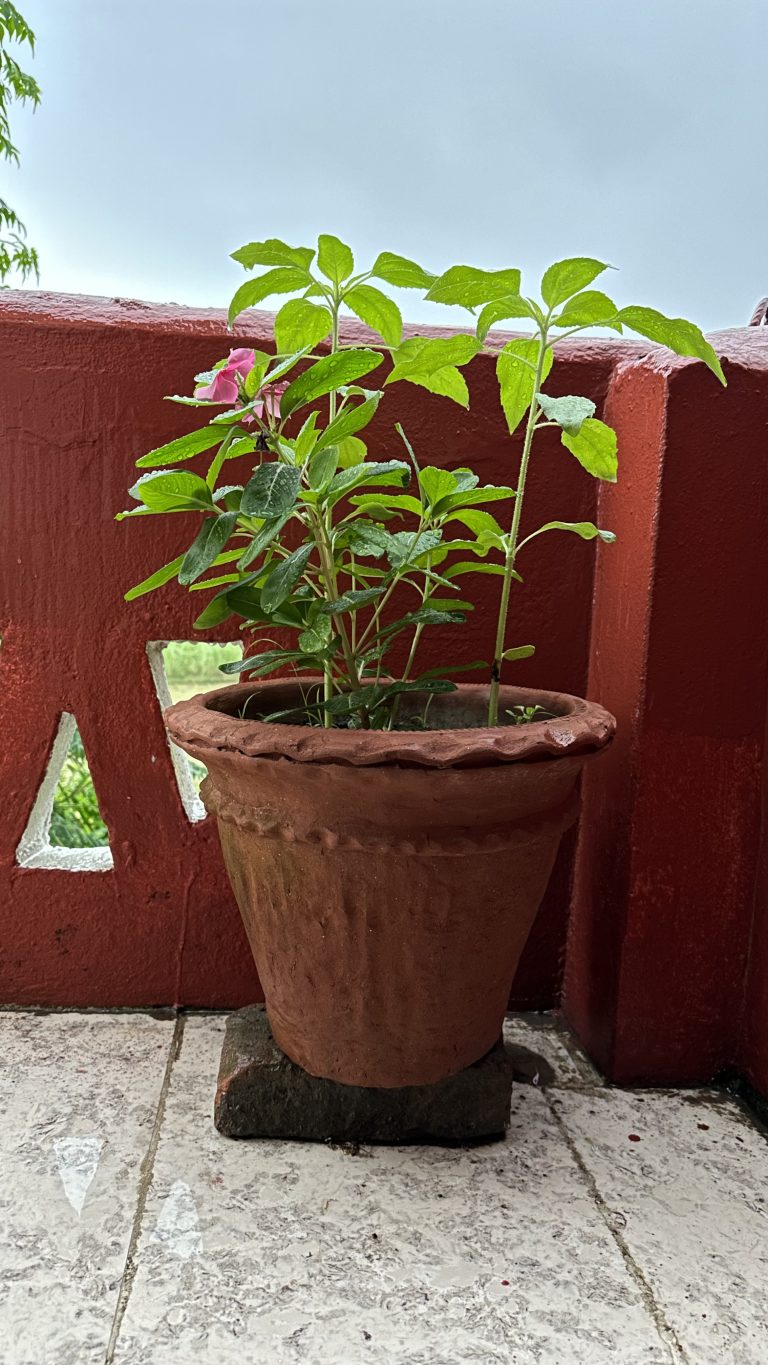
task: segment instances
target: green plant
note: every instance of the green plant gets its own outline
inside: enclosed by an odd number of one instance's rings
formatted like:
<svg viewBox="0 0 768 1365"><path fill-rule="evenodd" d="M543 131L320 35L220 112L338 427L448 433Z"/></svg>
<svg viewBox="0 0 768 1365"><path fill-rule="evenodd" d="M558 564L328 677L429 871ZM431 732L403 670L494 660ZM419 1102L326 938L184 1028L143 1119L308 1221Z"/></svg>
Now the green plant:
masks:
<svg viewBox="0 0 768 1365"><path fill-rule="evenodd" d="M40 98L40 89L33 77L23 71L8 49L8 43L27 44L34 53L35 35L15 6L8 0L0 0L0 155L13 164L19 165L19 153L11 138L9 119L9 107L13 101L38 105ZM4 284L10 274L17 272L23 281L33 274L38 277L38 252L26 242L26 229L16 213L4 200L0 198L0 284Z"/></svg>
<svg viewBox="0 0 768 1365"><path fill-rule="evenodd" d="M543 392L558 341L590 327L630 328L683 354L698 356L723 380L716 354L695 325L643 308L620 308L590 285L608 266L586 257L559 262L544 273L541 301L521 296L519 270L488 271L457 265L437 277L410 260L384 252L368 271L356 273L351 249L334 236L322 235L316 250L272 239L249 244L232 254L247 270L264 269L237 290L229 310L230 326L242 310L278 293L294 295L275 316L275 355L242 347L198 377L193 397L175 396L172 401L203 408L223 406L203 427L148 453L136 462L145 472L131 490L137 505L118 517L193 512L203 519L189 549L126 593L128 601L175 579L193 591L215 590L194 625L207 630L235 616L254 636L246 658L221 668L259 678L289 666L299 677L321 673L322 686L307 683L301 704L275 718L367 728L402 725L403 698L415 693L420 707L429 696L454 689L445 675L457 666L419 671L419 647L425 630L460 626L474 606L460 591L467 577L488 574L502 580L492 660L462 666L486 670L490 679L488 724L497 725L502 665L531 655L535 647L507 645L509 601L520 552L537 536L555 529L610 542L613 534L588 523L550 522L521 537L524 500L534 437L544 427L558 427L564 447L596 478L616 480L616 433L594 416L595 406L587 397L551 397ZM362 435L375 415L384 390L360 384L391 355L384 386L408 381L468 408L469 394L463 368L482 350L493 323L522 317L533 323L533 335L508 342L497 357L500 397L510 434L526 421L519 467L513 485L482 487L470 468L421 467L404 431L397 425L406 459L370 460ZM400 312L378 283L421 290L428 299L479 311L472 334L404 337ZM374 346L344 345L338 322L345 306L382 337ZM243 483L219 483L233 460L246 461L251 473ZM207 452L214 453L205 476L172 467ZM507 530L487 508L496 502L513 504ZM274 636L283 629L293 633L288 646Z"/></svg>
<svg viewBox="0 0 768 1365"><path fill-rule="evenodd" d="M48 839L53 846L75 847L94 847L105 846L109 843L108 833L101 816L81 737L76 730L60 775L54 798Z"/></svg>

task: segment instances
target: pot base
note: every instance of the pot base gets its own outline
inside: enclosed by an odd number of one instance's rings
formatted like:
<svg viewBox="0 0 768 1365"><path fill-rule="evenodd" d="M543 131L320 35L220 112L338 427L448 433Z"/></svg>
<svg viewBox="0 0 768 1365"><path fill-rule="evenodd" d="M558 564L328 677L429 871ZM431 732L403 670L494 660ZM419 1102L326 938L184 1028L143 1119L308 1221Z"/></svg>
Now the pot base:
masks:
<svg viewBox="0 0 768 1365"><path fill-rule="evenodd" d="M514 1060L501 1039L481 1060L437 1083L396 1088L366 1088L312 1076L285 1055L274 1040L264 1007L254 1004L228 1017L219 1071L214 1118L219 1133L232 1138L256 1137L349 1143L425 1143L456 1145L503 1137L508 1124Z"/></svg>

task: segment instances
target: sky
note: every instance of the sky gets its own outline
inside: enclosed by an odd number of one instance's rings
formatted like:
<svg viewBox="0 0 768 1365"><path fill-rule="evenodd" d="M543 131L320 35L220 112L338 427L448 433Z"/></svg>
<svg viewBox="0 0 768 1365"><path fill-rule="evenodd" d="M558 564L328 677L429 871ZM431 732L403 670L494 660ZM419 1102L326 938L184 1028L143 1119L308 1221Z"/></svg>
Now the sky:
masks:
<svg viewBox="0 0 768 1365"><path fill-rule="evenodd" d="M342 0L15 0L38 36L36 58L22 61L44 89L38 112L15 111L11 126L22 156L22 170L2 169L0 191L22 216L41 257L41 289L225 307L244 274L227 254L246 241L276 235L294 244L311 244L319 232L333 232L350 243L362 268L382 249L403 254L438 272L454 263L523 269L523 290L531 292L549 262L570 255L593 255L618 267L610 291L620 304L641 303L693 319L706 329L744 324L768 286L768 104L762 72L768 44L768 0L391 0L377 5ZM408 321L451 320L446 311L401 295Z"/></svg>

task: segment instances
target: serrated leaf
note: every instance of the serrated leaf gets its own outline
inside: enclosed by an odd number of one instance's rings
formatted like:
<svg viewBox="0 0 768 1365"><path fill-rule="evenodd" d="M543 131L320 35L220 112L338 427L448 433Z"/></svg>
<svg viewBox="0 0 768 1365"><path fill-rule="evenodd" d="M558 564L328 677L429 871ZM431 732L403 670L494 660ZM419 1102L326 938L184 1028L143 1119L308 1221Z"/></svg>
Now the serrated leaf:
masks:
<svg viewBox="0 0 768 1365"><path fill-rule="evenodd" d="M408 564L412 564L439 546L442 539L442 532L437 530L421 530L419 531L402 531L391 534L387 550L387 557L393 568L401 568Z"/></svg>
<svg viewBox="0 0 768 1365"><path fill-rule="evenodd" d="M407 382L412 383L436 395L449 398L466 409L469 407L469 395L466 382L460 371L452 366L447 366L428 375L412 374L403 377Z"/></svg>
<svg viewBox="0 0 768 1365"><path fill-rule="evenodd" d="M468 334L458 334L453 336L432 338L416 337L409 338L393 353L393 370L386 383L415 375L428 376L449 366L460 366L469 362L481 349L480 344L476 337Z"/></svg>
<svg viewBox="0 0 768 1365"><path fill-rule="evenodd" d="M516 496L516 491L509 487L488 485L460 491L459 493L453 494L442 500L439 511L441 515L456 508L469 508L491 502L509 499Z"/></svg>
<svg viewBox="0 0 768 1365"><path fill-rule="evenodd" d="M474 561L461 561L450 566L444 570L444 577L450 580L468 573L478 573L503 576L505 572L504 565L492 563L478 563ZM517 574L512 576L519 577Z"/></svg>
<svg viewBox="0 0 768 1365"><path fill-rule="evenodd" d="M598 325L609 327L620 333L623 327L618 318L618 309L615 303L603 292L595 290L578 293L568 301L559 315L553 320L557 326L564 327Z"/></svg>
<svg viewBox="0 0 768 1365"><path fill-rule="evenodd" d="M228 312L228 325L230 326L241 312L271 296L290 293L303 288L306 282L306 272L297 266L280 266L244 283L236 292L230 304Z"/></svg>
<svg viewBox="0 0 768 1365"><path fill-rule="evenodd" d="M153 468L186 461L201 452L221 443L226 433L208 426L187 434L149 452L136 461L136 468Z"/></svg>
<svg viewBox="0 0 768 1365"><path fill-rule="evenodd" d="M586 470L595 477L615 483L617 476L617 437L613 429L597 419L589 418L583 424L578 435L572 436L563 431L561 438L562 444L572 453Z"/></svg>
<svg viewBox="0 0 768 1365"><path fill-rule="evenodd" d="M320 435L317 442L317 448L321 449L328 444L338 445L368 424L375 413L382 395L375 393L360 403L347 403Z"/></svg>
<svg viewBox="0 0 768 1365"><path fill-rule="evenodd" d="M529 408L534 395L536 383L535 366L539 355L540 341L534 338L528 339L516 339L506 344L499 354L496 367L502 405L510 434L514 432ZM544 383L552 367L553 359L552 350L549 346L546 351L540 381Z"/></svg>
<svg viewBox="0 0 768 1365"><path fill-rule="evenodd" d="M370 271L373 276L395 287L406 288L429 289L436 277L408 258L389 252L381 252Z"/></svg>
<svg viewBox="0 0 768 1365"><path fill-rule="evenodd" d="M401 313L395 302L375 287L367 284L361 284L344 294L344 302L356 315L360 320L379 334L389 346L398 346L401 342L403 325Z"/></svg>
<svg viewBox="0 0 768 1365"><path fill-rule="evenodd" d="M583 290L599 275L609 268L607 264L592 258L568 258L552 265L546 270L541 283L541 293L545 303L551 308L563 303L577 293Z"/></svg>
<svg viewBox="0 0 768 1365"><path fill-rule="evenodd" d="M144 580L127 591L123 596L126 602L135 600L163 585L175 578L181 566L184 556L180 555L174 560L163 566Z"/></svg>
<svg viewBox="0 0 768 1365"><path fill-rule="evenodd" d="M298 408L346 384L350 383L375 369L382 359L380 353L369 349L348 349L324 357L317 361L290 383L281 398L281 414L284 419Z"/></svg>
<svg viewBox="0 0 768 1365"><path fill-rule="evenodd" d="M187 471L160 471L142 476L130 491L133 496L153 512L196 510L209 510L213 507L212 495L205 481L197 475Z"/></svg>
<svg viewBox="0 0 768 1365"><path fill-rule="evenodd" d="M368 521L357 521L352 524L346 537L346 542L355 556L379 558L386 553L391 539L390 533L382 526L376 523Z"/></svg>
<svg viewBox="0 0 768 1365"><path fill-rule="evenodd" d="M245 488L241 505L241 510L244 515L261 517L270 519L279 517L290 511L295 504L300 484L301 474L300 469L273 462L269 462L258 466Z"/></svg>
<svg viewBox="0 0 768 1365"><path fill-rule="evenodd" d="M488 271L467 266L454 266L438 277L430 287L427 298L432 301L472 308L504 296L519 294L521 276L518 269Z"/></svg>
<svg viewBox="0 0 768 1365"><path fill-rule="evenodd" d="M355 505L364 508L372 515L379 515L370 511L373 506L380 508L384 511L389 509L412 512L417 516L421 516L422 506L418 499L410 495L392 495L385 493L356 495L349 500Z"/></svg>
<svg viewBox="0 0 768 1365"><path fill-rule="evenodd" d="M485 534L503 537L504 531L498 522L491 514L478 509L454 509L447 518L447 521L458 521L466 526L477 535Z"/></svg>
<svg viewBox="0 0 768 1365"><path fill-rule="evenodd" d="M314 304L304 299L291 299L277 313L274 326L276 346L279 353L293 353L300 349L312 348L327 337L331 329L331 318L329 310L325 307Z"/></svg>
<svg viewBox="0 0 768 1365"><path fill-rule="evenodd" d="M317 263L320 270L331 282L338 285L351 276L354 269L354 258L351 249L338 238L330 234L321 234L318 239Z"/></svg>
<svg viewBox="0 0 768 1365"><path fill-rule="evenodd" d="M315 255L314 249L306 247L293 247L279 239L274 238L263 241L249 243L230 254L232 258L249 270L258 265L273 266L296 266L307 272Z"/></svg>
<svg viewBox="0 0 768 1365"><path fill-rule="evenodd" d="M225 547L237 521L237 512L226 512L204 520L197 535L185 555L178 574L178 580L181 585L188 586L201 576L214 562Z"/></svg>
<svg viewBox="0 0 768 1365"><path fill-rule="evenodd" d="M577 435L585 420L593 416L596 409L595 402L586 398L574 396L551 397L542 393L538 393L538 402L547 419L553 421L570 435Z"/></svg>
<svg viewBox="0 0 768 1365"><path fill-rule="evenodd" d="M288 598L294 585L302 575L314 548L310 543L299 547L270 574L261 590L261 606L265 613L271 614Z"/></svg>
<svg viewBox="0 0 768 1365"><path fill-rule="evenodd" d="M526 317L531 319L535 316L527 300L518 294L500 299L484 306L478 318L477 333L479 341L484 341L490 329L499 322Z"/></svg>
<svg viewBox="0 0 768 1365"><path fill-rule="evenodd" d="M667 347L679 355L694 357L702 360L724 386L726 382L721 364L713 348L696 325L682 318L669 318L652 308L630 306L621 310L618 316L621 323L651 340Z"/></svg>

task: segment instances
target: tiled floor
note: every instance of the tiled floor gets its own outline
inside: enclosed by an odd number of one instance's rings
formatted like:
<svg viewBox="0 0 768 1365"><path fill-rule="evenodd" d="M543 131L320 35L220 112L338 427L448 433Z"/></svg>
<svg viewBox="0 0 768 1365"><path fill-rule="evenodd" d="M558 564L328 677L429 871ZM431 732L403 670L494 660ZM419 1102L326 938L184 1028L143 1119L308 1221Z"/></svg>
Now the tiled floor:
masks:
<svg viewBox="0 0 768 1365"><path fill-rule="evenodd" d="M713 1092L623 1092L607 1089L551 1019L510 1019L509 1030L525 1080L516 1086L507 1142L464 1149L370 1147L354 1155L324 1145L227 1141L213 1130L210 1108L224 1021L220 1015L161 1020L141 1015L0 1013L0 1362L4 1365L410 1365L662 1365L766 1365L768 1358L768 1143L735 1103Z"/></svg>

